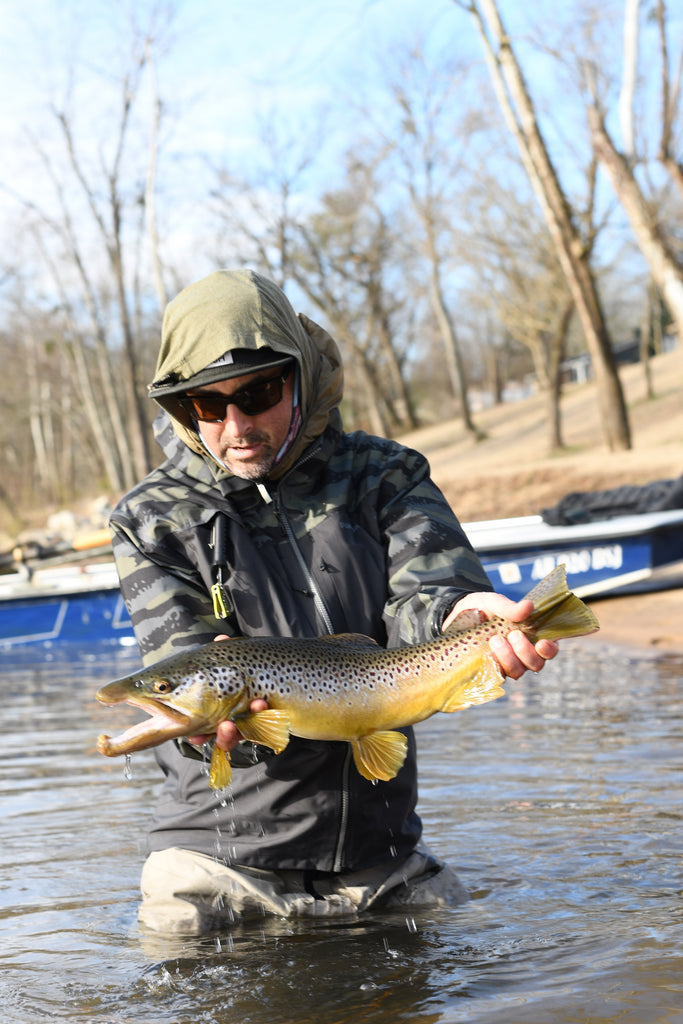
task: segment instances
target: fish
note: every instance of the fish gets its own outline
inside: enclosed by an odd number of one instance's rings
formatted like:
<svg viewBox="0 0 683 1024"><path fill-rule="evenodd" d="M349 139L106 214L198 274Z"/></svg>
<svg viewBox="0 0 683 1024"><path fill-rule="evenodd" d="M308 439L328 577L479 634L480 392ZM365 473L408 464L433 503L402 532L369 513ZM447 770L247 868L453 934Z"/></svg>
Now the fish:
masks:
<svg viewBox="0 0 683 1024"><path fill-rule="evenodd" d="M504 693L502 672L489 647L489 639L519 629L534 643L543 638L554 640L591 634L600 628L596 616L567 586L565 565L559 564L527 594L534 608L525 620L516 623L472 609L461 613L440 637L415 645L387 650L363 634L337 634L308 638L278 637L239 637L219 640L178 653L100 688L95 699L110 707L123 702L146 711L150 717L114 737L98 736L98 752L111 757L153 747L171 739L215 734L219 722L233 719L243 738L281 753L292 735L314 740L350 742L355 766L365 779L386 781L398 775L407 754L407 739L400 730L442 712L449 713L496 699ZM219 791L231 783L230 755L214 744L209 771L209 786ZM268 710L252 712L249 704L258 697L267 700Z"/></svg>

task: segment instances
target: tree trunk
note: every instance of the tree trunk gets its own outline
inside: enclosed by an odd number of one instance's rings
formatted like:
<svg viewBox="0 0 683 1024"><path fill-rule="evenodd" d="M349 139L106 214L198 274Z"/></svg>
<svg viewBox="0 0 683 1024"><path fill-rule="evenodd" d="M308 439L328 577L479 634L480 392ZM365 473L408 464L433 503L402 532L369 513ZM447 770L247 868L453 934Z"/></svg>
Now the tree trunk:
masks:
<svg viewBox="0 0 683 1024"><path fill-rule="evenodd" d="M456 331L444 298L436 259L431 259L430 299L444 345L447 363L453 392L459 402L461 419L466 433L476 438L481 436L472 418L464 363Z"/></svg>
<svg viewBox="0 0 683 1024"><path fill-rule="evenodd" d="M501 20L495 0L480 0L481 11L474 1L468 7L483 41L489 66L500 105L511 129L517 140L527 172L541 204L543 212L578 313L592 361L596 379L600 416L605 442L610 450L631 448L631 440L626 406L612 351L606 325L584 245L574 223L571 209L565 196L541 134L527 87ZM483 22L482 10L499 48L495 51Z"/></svg>
<svg viewBox="0 0 683 1024"><path fill-rule="evenodd" d="M589 121L595 149L610 179L614 191L628 217L642 254L648 264L652 278L661 293L676 327L679 338L683 339L683 275L648 206L633 172L625 159L617 150L595 105L589 107Z"/></svg>

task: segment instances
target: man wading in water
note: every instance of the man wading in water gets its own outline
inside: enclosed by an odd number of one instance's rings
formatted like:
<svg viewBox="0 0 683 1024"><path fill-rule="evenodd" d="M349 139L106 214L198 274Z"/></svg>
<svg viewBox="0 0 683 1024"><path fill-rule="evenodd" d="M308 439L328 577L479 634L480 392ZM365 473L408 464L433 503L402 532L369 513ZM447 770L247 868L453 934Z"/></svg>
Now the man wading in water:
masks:
<svg viewBox="0 0 683 1024"><path fill-rule="evenodd" d="M110 521L122 589L145 664L224 635L309 637L346 631L367 634L386 647L418 643L437 636L461 609L476 608L520 622L530 607L495 594L458 521L432 480L424 456L392 441L342 430L339 408L344 380L337 344L318 324L294 311L281 289L251 271L219 271L186 288L166 307L156 376L148 391L162 408L154 426L167 459L121 500ZM354 770L349 744L292 739L280 755L242 740L231 721L220 724L216 743L231 751L235 770L229 799L221 804L210 790L202 764L201 737L165 743L155 751L166 779L149 833L149 854L142 873L141 923L155 931L198 934L254 910L282 915L355 915L373 906L402 903L425 906L461 903L467 896L455 873L421 845L414 736L406 729L410 751L396 779L374 785ZM557 654L557 644L542 640L534 647L519 631L490 642L503 674L515 679Z"/></svg>

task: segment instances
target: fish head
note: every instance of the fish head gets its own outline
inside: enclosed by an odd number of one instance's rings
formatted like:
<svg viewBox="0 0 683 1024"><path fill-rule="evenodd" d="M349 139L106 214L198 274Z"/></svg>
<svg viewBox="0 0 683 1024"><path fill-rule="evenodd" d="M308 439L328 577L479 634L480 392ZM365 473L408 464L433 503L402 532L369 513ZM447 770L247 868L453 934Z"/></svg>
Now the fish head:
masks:
<svg viewBox="0 0 683 1024"><path fill-rule="evenodd" d="M195 665L172 658L103 686L96 694L96 699L109 707L122 703L143 709L150 718L127 729L116 737L100 736L97 743L99 752L111 756L142 750L180 736L208 735L215 732L217 724L242 708L245 702L243 683L236 677L227 686L223 671L219 687L206 666L200 662Z"/></svg>

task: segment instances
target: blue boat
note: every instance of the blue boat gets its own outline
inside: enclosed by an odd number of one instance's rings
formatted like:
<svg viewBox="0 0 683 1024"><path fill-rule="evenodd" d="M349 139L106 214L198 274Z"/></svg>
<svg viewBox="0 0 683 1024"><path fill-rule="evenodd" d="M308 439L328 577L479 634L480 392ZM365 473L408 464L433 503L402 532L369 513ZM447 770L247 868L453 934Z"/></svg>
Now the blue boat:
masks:
<svg viewBox="0 0 683 1024"><path fill-rule="evenodd" d="M479 555L495 589L516 600L522 597L558 563L565 563L569 587L582 598L631 593L640 590L683 585L683 509L617 517L580 525L550 526L540 515L469 523L463 526ZM69 643L82 645L111 644L120 648L137 646L133 631L119 588L117 574L112 560L102 564L36 569L30 578L14 573L0 577L0 652L38 644L52 650Z"/></svg>
<svg viewBox="0 0 683 1024"><path fill-rule="evenodd" d="M550 525L540 515L463 524L470 541L478 552L495 590L517 600L523 597L535 584L560 563L565 563L569 588L582 598L622 594L683 584L683 508L664 511L627 515L575 525Z"/></svg>
<svg viewBox="0 0 683 1024"><path fill-rule="evenodd" d="M31 645L42 645L47 649L69 643L92 645L104 643L124 647L136 645L133 629L119 589L118 579L113 561L101 564L38 569L30 576L15 573L0 577L0 651Z"/></svg>

